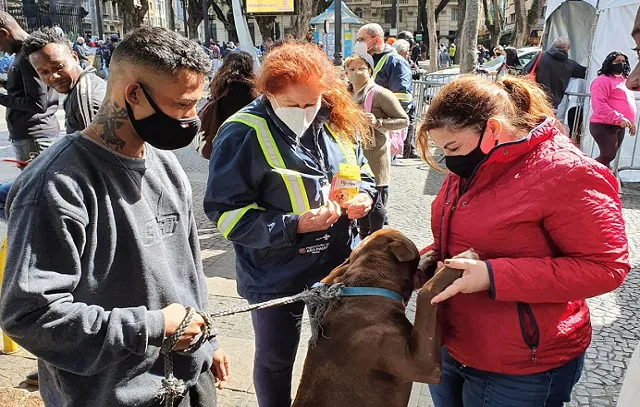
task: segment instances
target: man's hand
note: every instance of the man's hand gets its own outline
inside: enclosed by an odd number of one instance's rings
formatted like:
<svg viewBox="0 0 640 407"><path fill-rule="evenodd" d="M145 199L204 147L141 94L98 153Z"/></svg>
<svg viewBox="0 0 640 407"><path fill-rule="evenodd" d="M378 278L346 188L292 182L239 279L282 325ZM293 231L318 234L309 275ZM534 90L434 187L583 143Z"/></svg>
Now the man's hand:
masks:
<svg viewBox="0 0 640 407"><path fill-rule="evenodd" d="M367 215L370 211L373 205L373 201L369 194L361 192L350 201L346 203L348 205L347 210L347 214L350 219L358 219L362 218Z"/></svg>
<svg viewBox="0 0 640 407"><path fill-rule="evenodd" d="M215 351L213 358L213 363L211 367L211 370L214 376L216 386L219 390L223 390L226 386L230 375L230 362L224 351L220 348Z"/></svg>
<svg viewBox="0 0 640 407"><path fill-rule="evenodd" d="M483 261L459 258L455 259L445 260L444 265L454 269L463 270L463 276L458 279L441 293L432 299L432 304L440 303L450 298L459 293L474 293L490 289L490 281L489 274L486 263Z"/></svg>
<svg viewBox="0 0 640 407"><path fill-rule="evenodd" d="M326 230L338 220L341 214L341 209L338 203L329 200L324 207L310 210L301 214L298 220L297 231L299 233L306 233Z"/></svg>
<svg viewBox="0 0 640 407"><path fill-rule="evenodd" d="M174 303L161 310L164 316L165 324L165 337L168 337L173 334L186 316L187 312L184 306ZM184 333L180 338L174 349L175 350L182 350L186 349L196 336L202 332L205 325L204 321L200 315L196 313L193 317L191 322L187 327Z"/></svg>
<svg viewBox="0 0 640 407"><path fill-rule="evenodd" d="M624 128L628 128L631 136L635 136L636 134L636 129L637 131L635 124L625 118L623 118L620 123L620 126Z"/></svg>

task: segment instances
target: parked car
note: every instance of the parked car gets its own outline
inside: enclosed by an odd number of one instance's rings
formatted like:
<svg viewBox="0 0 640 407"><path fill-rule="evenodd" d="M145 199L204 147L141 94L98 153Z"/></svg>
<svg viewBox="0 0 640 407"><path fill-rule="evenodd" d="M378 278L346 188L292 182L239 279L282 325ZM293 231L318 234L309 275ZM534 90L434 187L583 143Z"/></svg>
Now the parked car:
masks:
<svg viewBox="0 0 640 407"><path fill-rule="evenodd" d="M460 67L454 67L452 68L446 69L431 73L426 75L424 80L428 82L447 83L459 75L460 75ZM538 47L525 47L517 50L518 54L518 58L522 66L516 68L522 68L528 64L542 49ZM501 67L501 62L497 59L493 59L485 63L478 68L478 73L483 73L489 76L495 76Z"/></svg>

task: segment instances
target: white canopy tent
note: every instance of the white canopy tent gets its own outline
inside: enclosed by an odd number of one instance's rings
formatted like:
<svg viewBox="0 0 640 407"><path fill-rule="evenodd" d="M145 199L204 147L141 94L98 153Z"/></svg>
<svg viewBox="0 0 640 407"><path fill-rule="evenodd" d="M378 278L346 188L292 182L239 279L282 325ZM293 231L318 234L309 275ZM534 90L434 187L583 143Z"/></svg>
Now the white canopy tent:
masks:
<svg viewBox="0 0 640 407"><path fill-rule="evenodd" d="M640 0L547 0L544 48L549 48L554 39L563 36L569 38L572 44L569 54L570 58L588 67L586 83L579 81L571 84L568 90L574 92L588 92L590 84L597 74L607 54L613 51L619 51L628 55L632 68L638 63L637 54L631 49L636 46L630 35L637 11L640 6ZM625 137L617 166L621 170L620 177L623 182L640 181L640 144L637 137ZM595 157L598 152L597 147L588 133L588 125L590 114L590 104L587 99L585 106L583 133L588 134L583 140L582 149ZM640 93L636 93L638 108L640 114Z"/></svg>

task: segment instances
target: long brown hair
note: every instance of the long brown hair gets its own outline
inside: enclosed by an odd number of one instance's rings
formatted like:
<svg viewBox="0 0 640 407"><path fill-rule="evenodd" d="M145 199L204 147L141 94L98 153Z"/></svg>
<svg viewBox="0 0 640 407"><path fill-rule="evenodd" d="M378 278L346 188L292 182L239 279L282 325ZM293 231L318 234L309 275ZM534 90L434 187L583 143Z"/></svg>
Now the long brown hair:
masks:
<svg viewBox="0 0 640 407"><path fill-rule="evenodd" d="M254 65L251 55L242 51L234 51L225 57L222 65L215 75L210 84L210 100L219 100L229 92L230 86L233 82L241 82L246 83L249 88L253 88L255 79L253 71ZM254 94L253 96L258 96Z"/></svg>
<svg viewBox="0 0 640 407"><path fill-rule="evenodd" d="M273 95L282 91L292 84L304 84L314 87L322 92L322 104L331 108L331 112L328 120L332 130L354 144L359 141L358 135L366 145L370 137L370 128L364 112L355 104L345 86L339 80L335 72L335 68L321 49L314 44L310 43L294 41L287 41L272 48L266 56L256 80L256 87L258 92L265 95Z"/></svg>
<svg viewBox="0 0 640 407"><path fill-rule="evenodd" d="M534 128L543 122L546 118L554 116L554 112L546 94L538 85L526 79L512 76L505 76L502 80L495 82L472 75L465 75L445 85L436 96L429 107L417 135L417 143L421 156L432 168L440 169L431 156L428 146L428 130L445 128L454 131L458 131L471 128L484 128L487 121L491 118L500 119L508 132L517 138L523 138ZM560 123L556 123L557 128L564 132Z"/></svg>

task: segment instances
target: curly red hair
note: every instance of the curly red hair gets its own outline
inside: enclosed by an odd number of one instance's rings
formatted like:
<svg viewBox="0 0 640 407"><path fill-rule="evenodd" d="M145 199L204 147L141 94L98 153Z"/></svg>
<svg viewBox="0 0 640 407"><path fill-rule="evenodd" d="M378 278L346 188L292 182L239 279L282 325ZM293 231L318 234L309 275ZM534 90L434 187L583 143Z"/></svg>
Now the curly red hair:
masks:
<svg viewBox="0 0 640 407"><path fill-rule="evenodd" d="M356 105L346 87L340 80L333 65L322 50L314 44L305 42L293 41L288 41L271 49L265 58L256 81L257 92L266 95L278 94L292 84L304 84L321 91L323 104L331 108L331 112L328 121L333 131L355 144L359 141L358 136L366 144L370 137L370 128L364 112Z"/></svg>

